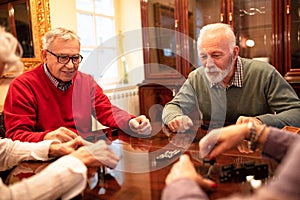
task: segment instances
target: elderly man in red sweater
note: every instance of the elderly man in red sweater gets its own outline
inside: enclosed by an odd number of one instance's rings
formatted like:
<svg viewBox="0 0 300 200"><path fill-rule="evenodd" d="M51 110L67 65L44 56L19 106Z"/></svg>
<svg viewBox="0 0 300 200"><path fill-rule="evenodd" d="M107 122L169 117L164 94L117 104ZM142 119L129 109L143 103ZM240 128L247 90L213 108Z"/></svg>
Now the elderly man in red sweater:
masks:
<svg viewBox="0 0 300 200"><path fill-rule="evenodd" d="M38 173L19 182L13 184L7 185L2 182L2 177L0 177L0 199L10 200L11 199L29 199L33 200L52 199L70 199L80 194L85 188L87 184L88 172L88 168L97 168L100 166L107 166L113 169L117 165L119 158L109 147L103 139L94 144L87 142L78 136L73 140L63 143L56 140L46 140L36 143L22 142L0 137L0 172L14 167L23 161L34 160L40 160L44 161L52 159L55 157L61 157L54 161ZM0 76L3 72L16 75L23 72L23 64L20 60L23 50L17 39L10 33L6 32L4 28L0 26Z"/></svg>
<svg viewBox="0 0 300 200"><path fill-rule="evenodd" d="M64 28L56 28L46 33L44 37L42 55L44 62L32 70L20 75L11 82L4 105L4 116L6 131L6 136L15 140L35 142L50 139L57 139L63 142L69 141L79 135L83 136L87 133L91 132L92 124L92 115L104 126L121 129L128 133L134 132L142 135L151 133L151 126L149 121L144 115L136 117L113 105L104 93L102 89L90 75L78 71L79 64L82 60L80 53L80 44L79 37L73 32Z"/></svg>

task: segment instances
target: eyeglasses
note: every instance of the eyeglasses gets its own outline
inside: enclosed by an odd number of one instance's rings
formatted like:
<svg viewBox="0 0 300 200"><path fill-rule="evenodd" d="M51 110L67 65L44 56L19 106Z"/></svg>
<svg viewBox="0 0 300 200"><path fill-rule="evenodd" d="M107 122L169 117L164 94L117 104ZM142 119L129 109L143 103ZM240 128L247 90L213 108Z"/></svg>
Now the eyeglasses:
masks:
<svg viewBox="0 0 300 200"><path fill-rule="evenodd" d="M47 52L51 54L57 58L57 62L62 64L66 64L69 63L70 59L71 59L73 64L78 64L82 61L83 57L84 56L78 55L74 56L58 55L57 55L52 52L48 50L46 50Z"/></svg>

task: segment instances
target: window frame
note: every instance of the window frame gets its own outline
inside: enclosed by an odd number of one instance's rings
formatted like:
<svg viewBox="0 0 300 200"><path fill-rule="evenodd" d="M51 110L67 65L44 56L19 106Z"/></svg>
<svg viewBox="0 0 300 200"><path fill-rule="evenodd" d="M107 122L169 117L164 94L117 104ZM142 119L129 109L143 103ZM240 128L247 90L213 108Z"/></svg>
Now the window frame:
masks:
<svg viewBox="0 0 300 200"><path fill-rule="evenodd" d="M118 52L118 47L120 44L120 40L116 37L119 37L120 32L117 21L118 17L118 12L117 4L116 0L112 0L114 12L113 15L109 15L101 13L97 13L95 10L95 0L91 0L93 5L92 11L82 10L77 8L77 0L76 3L76 10L77 20L78 26L77 24L78 33L80 33L78 14L90 15L93 19L93 30L94 40L96 45L85 45L81 40L81 53L84 57L82 64L89 56L95 49L100 50L113 50ZM122 65L121 58L116 57L114 61L113 59L108 65L103 67L110 67L110 64L114 65L115 68L112 69L112 73L108 71L106 74L104 71L104 75L100 77L94 77L95 79L104 89L108 87L108 88L114 85L120 84L120 82L124 74L123 66ZM108 19L113 20L115 33L109 38L114 39L113 37L118 39L115 46L105 46L106 42L100 43L97 33L97 24L96 17L100 17ZM97 59L100 67L102 63L101 60ZM110 76L108 75L115 74L116 72L117 76ZM109 41L109 39L105 41ZM90 66L93 67L95 66Z"/></svg>

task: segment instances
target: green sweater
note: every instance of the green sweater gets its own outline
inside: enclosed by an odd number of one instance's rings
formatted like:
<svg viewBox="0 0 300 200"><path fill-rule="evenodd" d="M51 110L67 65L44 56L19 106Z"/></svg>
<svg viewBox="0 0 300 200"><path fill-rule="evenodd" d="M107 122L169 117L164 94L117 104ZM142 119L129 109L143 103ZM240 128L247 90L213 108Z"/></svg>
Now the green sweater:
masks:
<svg viewBox="0 0 300 200"><path fill-rule="evenodd" d="M273 66L267 63L249 59L241 58L243 69L243 87L232 86L226 89L219 87L211 87L210 83L205 74L203 66L190 73L188 78L183 85L178 93L170 102L165 105L163 112L163 122L166 124L175 117L179 115L185 115L196 116L190 114L195 112L200 113L200 119L204 121L209 121L218 122L216 126L221 126L235 123L239 116L250 116L259 118L264 123L270 126L281 128L286 125L295 126L300 127L300 100L293 89L278 72ZM192 120L199 120L199 114L197 119L192 118Z"/></svg>

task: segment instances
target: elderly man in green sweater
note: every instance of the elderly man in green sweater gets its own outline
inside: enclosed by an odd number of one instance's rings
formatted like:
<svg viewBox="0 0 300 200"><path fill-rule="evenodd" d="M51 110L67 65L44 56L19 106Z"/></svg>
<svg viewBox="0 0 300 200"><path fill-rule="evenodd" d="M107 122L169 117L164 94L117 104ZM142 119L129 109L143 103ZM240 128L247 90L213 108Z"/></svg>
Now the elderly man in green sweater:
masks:
<svg viewBox="0 0 300 200"><path fill-rule="evenodd" d="M238 57L239 48L236 44L236 38L230 26L222 23L217 23L204 26L201 30L197 44L200 60L203 66L198 68L190 73L188 78L172 101L166 104L163 111L163 122L169 127L171 131L178 132L184 131L190 128L196 120L191 117L197 111L199 119L205 122L211 122L207 128L212 128L219 127L230 124L238 124L251 121L260 124L265 124L276 127L281 128L287 125L300 127L300 102L298 97L293 89L278 72L273 66L265 62Z"/></svg>

